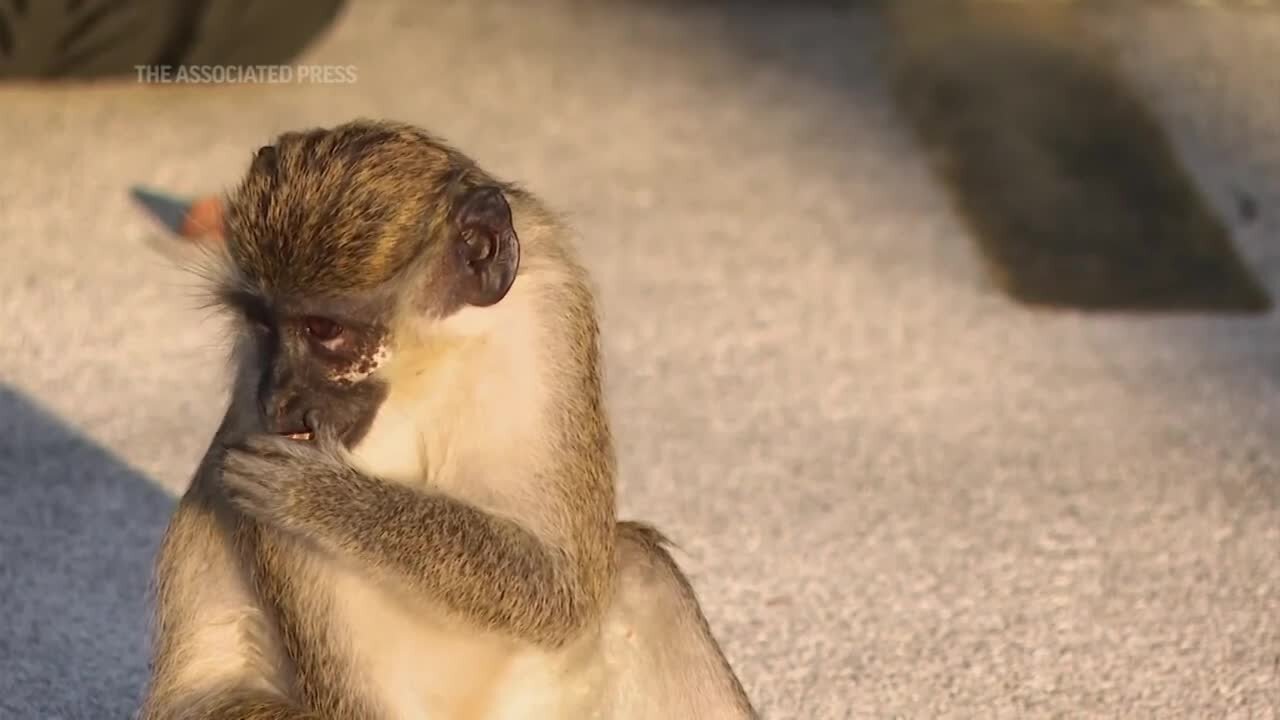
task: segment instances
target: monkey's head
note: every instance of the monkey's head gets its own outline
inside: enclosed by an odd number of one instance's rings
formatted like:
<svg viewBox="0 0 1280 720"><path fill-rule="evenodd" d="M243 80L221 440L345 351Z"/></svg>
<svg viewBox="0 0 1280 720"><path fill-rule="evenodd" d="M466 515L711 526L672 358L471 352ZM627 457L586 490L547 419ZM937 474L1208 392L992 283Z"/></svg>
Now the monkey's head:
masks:
<svg viewBox="0 0 1280 720"><path fill-rule="evenodd" d="M521 252L506 194L513 191L488 177L468 159L415 127L383 122L359 121L332 128L285 134L256 152L246 177L227 199L225 258L227 271L219 274L217 295L242 326L242 350L256 371L258 403L267 432L306 436L325 423L350 447L361 440L387 393L386 383L378 371L396 354L395 335L406 317L441 321L468 307L489 307L502 301L515 281Z"/></svg>

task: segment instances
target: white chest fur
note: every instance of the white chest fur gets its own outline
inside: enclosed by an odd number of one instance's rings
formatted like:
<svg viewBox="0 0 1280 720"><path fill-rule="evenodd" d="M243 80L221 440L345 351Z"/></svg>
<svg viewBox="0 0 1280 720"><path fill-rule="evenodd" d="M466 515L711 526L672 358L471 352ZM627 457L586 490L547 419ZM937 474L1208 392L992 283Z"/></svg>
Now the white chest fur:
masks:
<svg viewBox="0 0 1280 720"><path fill-rule="evenodd" d="M333 594L336 635L351 655L351 666L358 675L355 683L392 720L587 720L602 716L602 700L606 695L606 668L599 666L599 635L593 632L560 650L548 653L459 623L439 609L402 596L348 569L333 567L327 585Z"/></svg>
<svg viewBox="0 0 1280 720"><path fill-rule="evenodd" d="M527 283L512 290L514 300L489 309L461 312L451 319L445 349L412 358L398 352L378 371L391 389L365 436L349 457L354 466L378 478L446 494L494 513L522 515L522 521L532 532L553 532L542 524L554 514L530 511L548 497L544 489L527 483L544 458L547 392L542 356L550 342L531 313L533 288ZM601 661L601 633L592 630L558 651L546 651L465 625L424 599L403 597L351 570L335 569L327 586L335 593L335 624L350 651L359 682L391 720L604 720L609 670ZM502 333L488 332L501 325Z"/></svg>

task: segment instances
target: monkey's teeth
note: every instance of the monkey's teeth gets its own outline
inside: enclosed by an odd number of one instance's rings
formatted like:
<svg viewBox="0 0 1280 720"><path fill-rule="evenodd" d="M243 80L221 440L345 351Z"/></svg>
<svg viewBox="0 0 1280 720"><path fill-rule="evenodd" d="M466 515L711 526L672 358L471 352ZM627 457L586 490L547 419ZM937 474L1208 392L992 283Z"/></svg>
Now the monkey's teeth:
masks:
<svg viewBox="0 0 1280 720"><path fill-rule="evenodd" d="M308 441L313 438L313 432L301 432L288 434L285 436L293 440L299 440Z"/></svg>

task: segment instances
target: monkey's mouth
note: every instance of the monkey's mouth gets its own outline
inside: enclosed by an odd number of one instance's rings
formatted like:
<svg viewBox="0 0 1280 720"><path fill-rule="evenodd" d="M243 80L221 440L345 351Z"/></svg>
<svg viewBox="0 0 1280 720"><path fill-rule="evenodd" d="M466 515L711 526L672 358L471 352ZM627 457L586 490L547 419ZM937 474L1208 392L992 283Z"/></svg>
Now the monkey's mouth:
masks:
<svg viewBox="0 0 1280 720"><path fill-rule="evenodd" d="M320 419L318 412L314 409L306 412L302 419L301 428L296 425L292 428L283 430L278 434L291 440L306 442L313 440L315 434L314 429L318 427Z"/></svg>

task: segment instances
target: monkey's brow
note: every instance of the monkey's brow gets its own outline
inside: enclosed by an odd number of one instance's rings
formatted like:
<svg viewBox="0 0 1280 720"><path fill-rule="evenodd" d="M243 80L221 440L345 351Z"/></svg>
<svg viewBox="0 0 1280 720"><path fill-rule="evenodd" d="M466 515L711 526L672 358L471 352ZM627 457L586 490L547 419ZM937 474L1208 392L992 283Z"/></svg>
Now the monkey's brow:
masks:
<svg viewBox="0 0 1280 720"><path fill-rule="evenodd" d="M229 289L220 293L220 300L231 309L241 312L255 321L267 321L270 317L271 313L267 303L263 298L249 291L234 289Z"/></svg>
<svg viewBox="0 0 1280 720"><path fill-rule="evenodd" d="M318 298L296 299L283 298L273 302L250 290L230 288L220 294L221 301L229 308L244 315L252 321L270 325L275 318L308 315L318 315L330 318L350 327L373 327L383 321L388 311L389 299L376 294L369 298L360 299L346 298Z"/></svg>

